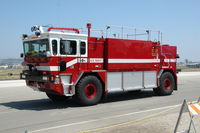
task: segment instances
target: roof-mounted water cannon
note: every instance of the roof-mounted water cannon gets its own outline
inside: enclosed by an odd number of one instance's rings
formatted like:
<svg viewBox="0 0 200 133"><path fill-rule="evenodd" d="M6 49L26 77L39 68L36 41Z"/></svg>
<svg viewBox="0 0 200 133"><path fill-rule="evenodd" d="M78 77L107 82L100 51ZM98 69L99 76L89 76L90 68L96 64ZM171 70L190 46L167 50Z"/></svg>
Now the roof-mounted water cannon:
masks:
<svg viewBox="0 0 200 133"><path fill-rule="evenodd" d="M23 34L22 37L23 40L28 38L28 35L27 34Z"/></svg>
<svg viewBox="0 0 200 133"><path fill-rule="evenodd" d="M33 33L34 31L36 36L40 36L41 33L45 33L44 32L43 26L39 26L35 25L36 26L32 26L31 29L31 30Z"/></svg>

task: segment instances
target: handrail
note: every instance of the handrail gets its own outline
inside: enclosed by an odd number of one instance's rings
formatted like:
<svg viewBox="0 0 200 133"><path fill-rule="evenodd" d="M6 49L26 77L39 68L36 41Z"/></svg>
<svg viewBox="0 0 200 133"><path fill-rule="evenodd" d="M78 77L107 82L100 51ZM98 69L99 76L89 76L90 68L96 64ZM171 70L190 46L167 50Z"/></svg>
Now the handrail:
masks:
<svg viewBox="0 0 200 133"><path fill-rule="evenodd" d="M54 27L50 27L49 29L48 27L48 32L52 30L62 30L75 31L78 35L80 33L79 29L73 28L68 28Z"/></svg>
<svg viewBox="0 0 200 133"><path fill-rule="evenodd" d="M158 42L162 43L162 32L161 32L157 30L141 29L135 28L124 26L108 25L106 27L106 31L108 34L108 30L112 28L116 28L120 30L121 30L121 34L120 35L123 40L125 34L124 33L125 30L128 30L133 31L134 34L127 34L127 38L130 36L135 36L135 40L136 40L136 36L141 35L147 35L147 37L148 39L146 40L151 40L152 38L152 32L153 32L157 33L157 37L156 37L158 40ZM138 31L144 31L144 33L139 33L138 35Z"/></svg>

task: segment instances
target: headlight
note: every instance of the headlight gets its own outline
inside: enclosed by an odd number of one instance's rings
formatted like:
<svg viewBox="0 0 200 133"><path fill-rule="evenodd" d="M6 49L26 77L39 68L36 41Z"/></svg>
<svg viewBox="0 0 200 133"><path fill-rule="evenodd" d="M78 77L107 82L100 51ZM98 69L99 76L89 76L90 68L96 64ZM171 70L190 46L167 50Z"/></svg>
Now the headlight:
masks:
<svg viewBox="0 0 200 133"><path fill-rule="evenodd" d="M48 78L44 76L43 75L42 80L48 80Z"/></svg>

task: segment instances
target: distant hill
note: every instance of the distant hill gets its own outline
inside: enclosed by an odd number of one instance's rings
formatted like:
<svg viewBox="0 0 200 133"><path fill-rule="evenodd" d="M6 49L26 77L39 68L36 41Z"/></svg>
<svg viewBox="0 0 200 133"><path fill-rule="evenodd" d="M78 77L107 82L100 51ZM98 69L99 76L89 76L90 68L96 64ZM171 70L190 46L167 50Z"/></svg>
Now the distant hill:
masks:
<svg viewBox="0 0 200 133"><path fill-rule="evenodd" d="M11 58L9 59L0 59L0 65L8 65L21 64L21 61L22 63L23 59L15 59Z"/></svg>

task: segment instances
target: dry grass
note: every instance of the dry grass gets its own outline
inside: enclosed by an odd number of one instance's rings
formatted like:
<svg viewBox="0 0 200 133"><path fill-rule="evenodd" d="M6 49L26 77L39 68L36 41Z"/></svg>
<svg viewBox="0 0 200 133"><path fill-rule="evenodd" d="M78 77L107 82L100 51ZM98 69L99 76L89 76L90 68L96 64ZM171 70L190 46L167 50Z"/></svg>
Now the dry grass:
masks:
<svg viewBox="0 0 200 133"><path fill-rule="evenodd" d="M200 71L200 68L190 68L183 66L185 67L179 67L181 66L177 67L177 69L181 69L181 72L191 72Z"/></svg>
<svg viewBox="0 0 200 133"><path fill-rule="evenodd" d="M22 71L22 69L0 69L0 80L13 80L20 79L20 74Z"/></svg>

